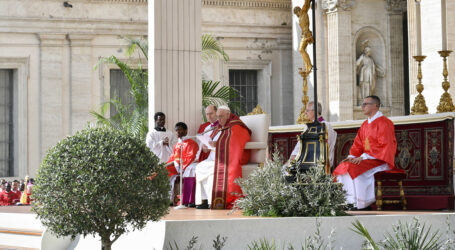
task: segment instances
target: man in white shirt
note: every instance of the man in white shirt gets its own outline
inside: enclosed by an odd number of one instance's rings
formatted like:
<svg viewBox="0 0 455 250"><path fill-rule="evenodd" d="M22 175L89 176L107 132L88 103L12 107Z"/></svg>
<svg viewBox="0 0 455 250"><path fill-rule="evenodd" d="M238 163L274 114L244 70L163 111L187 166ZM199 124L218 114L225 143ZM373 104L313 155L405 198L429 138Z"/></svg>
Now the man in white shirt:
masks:
<svg viewBox="0 0 455 250"><path fill-rule="evenodd" d="M177 140L176 136L171 132L166 131L165 124L165 114L161 112L157 112L154 116L155 124L155 128L147 133L146 140L147 145L156 156L160 159L160 163L166 163L169 159L172 153L173 147L176 144Z"/></svg>

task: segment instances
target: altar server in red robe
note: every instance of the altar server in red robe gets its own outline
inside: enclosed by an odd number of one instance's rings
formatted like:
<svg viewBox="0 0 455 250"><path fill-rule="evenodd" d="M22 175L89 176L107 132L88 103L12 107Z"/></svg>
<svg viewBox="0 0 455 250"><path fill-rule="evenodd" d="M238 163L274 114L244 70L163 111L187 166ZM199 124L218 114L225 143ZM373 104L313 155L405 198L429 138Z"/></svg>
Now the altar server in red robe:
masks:
<svg viewBox="0 0 455 250"><path fill-rule="evenodd" d="M212 140L211 145L214 149L206 160L198 164L196 168L196 176L197 180L196 191L196 200L197 208L206 208L210 207L216 209L232 208L235 201L242 193L240 186L234 183L234 180L242 176L242 165L249 161L250 150L244 150L246 142L250 140L251 131L248 128L235 114L231 113L227 106L219 106L217 113L219 124L216 130L211 134Z"/></svg>
<svg viewBox="0 0 455 250"><path fill-rule="evenodd" d="M199 134L208 133L212 131L216 128L219 123L216 116L217 108L215 105L210 105L206 107L205 112L206 117L208 121L208 122L201 124L197 132ZM200 145L199 143L199 150L197 158L199 162L200 162L208 158L210 151L207 147L201 143Z"/></svg>
<svg viewBox="0 0 455 250"><path fill-rule="evenodd" d="M380 103L379 97L375 96L367 96L362 103L362 111L368 118L359 129L349 153L349 156L338 165L333 174L336 178L338 182L343 183L343 188L347 191L346 199L347 203L353 205L354 209L361 209L368 208L371 204L375 202L374 183L374 174L381 171L395 169L394 165L394 161L397 145L393 123L379 111Z"/></svg>
<svg viewBox="0 0 455 250"><path fill-rule="evenodd" d="M5 184L5 188L0 194L0 205L5 206L15 205L14 200L16 196L11 190L11 184L12 183L8 182Z"/></svg>
<svg viewBox="0 0 455 250"><path fill-rule="evenodd" d="M22 194L21 193L19 189L19 182L18 180L14 180L12 183L12 187L11 191L14 195L13 202L13 204L15 204L19 202Z"/></svg>
<svg viewBox="0 0 455 250"><path fill-rule="evenodd" d="M196 141L190 138L186 138L188 129L186 124L182 122L178 122L175 126L175 130L178 138L178 143L174 146L172 155L170 157L166 165L165 165L168 171L171 185L171 198L173 201L173 195L174 185L176 177L180 175L180 160L182 160L183 170L183 182L181 202L182 205L186 205L191 207L195 207L195 170L197 163L196 157L199 147Z"/></svg>

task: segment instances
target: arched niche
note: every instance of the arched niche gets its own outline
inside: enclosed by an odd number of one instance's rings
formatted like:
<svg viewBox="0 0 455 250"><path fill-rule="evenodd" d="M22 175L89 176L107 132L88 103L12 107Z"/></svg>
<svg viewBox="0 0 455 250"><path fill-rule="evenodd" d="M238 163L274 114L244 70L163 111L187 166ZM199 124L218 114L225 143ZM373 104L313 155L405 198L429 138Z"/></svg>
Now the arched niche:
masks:
<svg viewBox="0 0 455 250"><path fill-rule="evenodd" d="M360 106L363 100L361 90L359 84L359 78L357 62L364 52L365 41L368 41L367 45L371 50L371 56L376 66L376 85L374 93L373 93L381 98L382 102L385 106L389 106L388 91L390 87L387 78L387 68L386 47L384 38L379 31L372 27L366 26L358 30L354 38L353 51L354 59L353 57L355 81L353 85L354 101L355 106Z"/></svg>

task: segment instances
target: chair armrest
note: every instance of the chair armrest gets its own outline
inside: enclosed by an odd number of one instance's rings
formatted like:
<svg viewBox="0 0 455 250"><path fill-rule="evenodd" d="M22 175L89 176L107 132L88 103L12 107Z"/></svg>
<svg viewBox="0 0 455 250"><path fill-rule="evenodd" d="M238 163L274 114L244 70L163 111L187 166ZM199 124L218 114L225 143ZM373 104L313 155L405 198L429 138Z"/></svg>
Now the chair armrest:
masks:
<svg viewBox="0 0 455 250"><path fill-rule="evenodd" d="M268 145L267 144L266 142L247 142L245 146L245 149L266 149Z"/></svg>

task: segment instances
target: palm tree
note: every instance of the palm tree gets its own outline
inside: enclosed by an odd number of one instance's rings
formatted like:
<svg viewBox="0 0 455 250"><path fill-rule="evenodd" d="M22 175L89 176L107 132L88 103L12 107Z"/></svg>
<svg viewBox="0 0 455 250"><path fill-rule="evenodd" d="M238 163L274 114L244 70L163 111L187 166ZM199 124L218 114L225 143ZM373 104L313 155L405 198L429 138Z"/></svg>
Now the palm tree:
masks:
<svg viewBox="0 0 455 250"><path fill-rule="evenodd" d="M218 106L223 105L228 105L234 113L240 115L244 115L245 113L238 102L232 101L236 98L240 96L239 92L235 89L229 86L220 86L220 81L202 80L202 104L203 108L202 113L204 114L205 108L209 105L214 105ZM201 58L203 62L207 62L211 60L218 60L222 58L225 62L229 60L229 56L225 52L220 42L211 34L205 34L201 37L202 43ZM205 115L203 115L204 121L206 121Z"/></svg>
<svg viewBox="0 0 455 250"><path fill-rule="evenodd" d="M118 129L125 130L136 136L145 140L145 137L148 130L148 71L142 68L141 63L133 67L133 66L123 62L114 56L100 59L96 67L103 63L111 63L117 65L124 74L130 85L130 93L135 101L131 104L124 104L119 97L114 97L102 104L99 112L93 111L89 113L97 119L97 123L107 125ZM139 59L142 55L148 60L148 47L146 39L135 39L125 38L129 43L127 51L127 55L130 56L139 48ZM116 113L109 117L106 114L110 106L114 106Z"/></svg>
<svg viewBox="0 0 455 250"><path fill-rule="evenodd" d="M96 67L104 63L109 63L117 65L124 74L130 85L130 93L134 100L133 104L124 104L120 98L116 96L103 103L99 111L90 111L91 115L96 118L98 124L102 124L126 131L145 140L148 129L148 74L147 70L143 69L141 64L132 66L120 60L114 56L100 59ZM228 104L233 111L239 115L245 114L238 103L231 101L239 96L238 91L231 87L227 86L219 86L220 81L210 81L202 80L202 100L203 112L208 105L213 104L218 106ZM201 37L202 45L201 59L206 62L212 59L222 59L226 61L230 59L217 39L212 34L206 34ZM138 55L148 61L148 42L145 38L137 39L125 38L129 43L126 55L131 56L139 49ZM110 117L106 114L111 106L115 109L116 113ZM206 119L203 114L204 120Z"/></svg>
<svg viewBox="0 0 455 250"><path fill-rule="evenodd" d="M225 52L220 42L211 34L203 34L201 38L202 45L201 50L201 58L203 62L207 62L212 59L219 59L222 57L224 61L228 61L229 57Z"/></svg>

